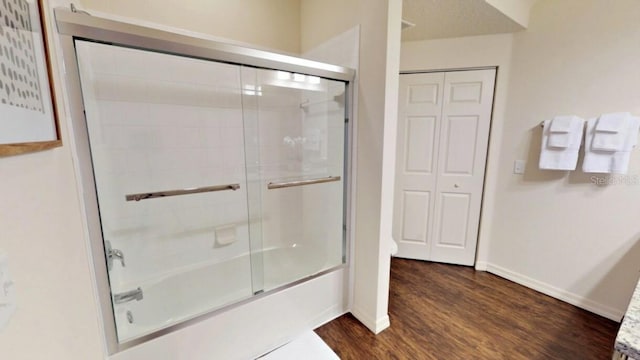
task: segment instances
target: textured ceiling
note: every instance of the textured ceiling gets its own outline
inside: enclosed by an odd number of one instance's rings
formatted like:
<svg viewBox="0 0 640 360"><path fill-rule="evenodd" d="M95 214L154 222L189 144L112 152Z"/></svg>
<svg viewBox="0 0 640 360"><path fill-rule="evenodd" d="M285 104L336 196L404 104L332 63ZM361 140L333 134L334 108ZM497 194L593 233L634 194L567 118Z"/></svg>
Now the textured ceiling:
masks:
<svg viewBox="0 0 640 360"><path fill-rule="evenodd" d="M483 0L403 0L403 19L415 24L415 26L402 31L402 41L409 41L446 38L515 32L524 28Z"/></svg>

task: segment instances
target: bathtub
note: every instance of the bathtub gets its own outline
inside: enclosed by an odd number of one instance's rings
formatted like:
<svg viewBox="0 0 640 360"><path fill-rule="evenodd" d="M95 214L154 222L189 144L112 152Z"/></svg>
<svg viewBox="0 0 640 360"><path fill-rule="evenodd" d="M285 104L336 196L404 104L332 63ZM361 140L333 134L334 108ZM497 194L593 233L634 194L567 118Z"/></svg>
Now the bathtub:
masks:
<svg viewBox="0 0 640 360"><path fill-rule="evenodd" d="M256 292L268 291L318 273L341 264L329 260L322 252L315 249L298 245L285 248L270 248L261 252L262 269L255 269L252 278L251 257L247 254L223 262L211 263L202 263L167 274L145 282L124 287L133 289L140 287L143 292L143 299L114 305L118 336L122 343L157 331L249 298Z"/></svg>

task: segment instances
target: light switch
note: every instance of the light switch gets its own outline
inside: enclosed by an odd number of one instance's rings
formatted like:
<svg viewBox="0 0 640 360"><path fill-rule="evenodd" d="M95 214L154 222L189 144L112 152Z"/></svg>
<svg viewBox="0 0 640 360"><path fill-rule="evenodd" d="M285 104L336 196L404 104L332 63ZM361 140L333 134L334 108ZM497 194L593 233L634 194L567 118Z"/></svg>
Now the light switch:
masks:
<svg viewBox="0 0 640 360"><path fill-rule="evenodd" d="M8 255L0 249L0 331L2 331L15 311L16 309L14 283L10 276L8 265Z"/></svg>
<svg viewBox="0 0 640 360"><path fill-rule="evenodd" d="M524 174L525 170L526 164L525 160L516 160L514 164L514 171L513 169L514 174Z"/></svg>

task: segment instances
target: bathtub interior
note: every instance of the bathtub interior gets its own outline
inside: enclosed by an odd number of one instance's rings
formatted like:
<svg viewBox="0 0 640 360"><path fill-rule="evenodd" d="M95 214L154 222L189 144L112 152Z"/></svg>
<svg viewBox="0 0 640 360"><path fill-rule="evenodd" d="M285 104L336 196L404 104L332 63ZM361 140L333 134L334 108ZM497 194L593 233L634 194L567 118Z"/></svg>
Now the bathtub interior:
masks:
<svg viewBox="0 0 640 360"><path fill-rule="evenodd" d="M250 273L247 269L250 265L250 256L241 256L222 262L196 265L171 274L167 274L154 280L136 284L144 290L144 298L140 301L114 305L114 314L116 321L118 336L121 342L137 338L178 323L185 321L226 305L251 297L253 293L251 284Z"/></svg>
<svg viewBox="0 0 640 360"><path fill-rule="evenodd" d="M143 301L114 305L114 310L119 338L123 341L132 340L178 323L186 321L220 308L254 296L247 268L250 264L250 254L242 256L222 262L196 265L185 269L181 272L166 275L145 283L136 284L145 290ZM275 248L264 250L262 254L266 270L264 280L265 290L273 289L318 273L332 266L326 260L301 246L286 248ZM217 276L225 273L224 277Z"/></svg>
<svg viewBox="0 0 640 360"><path fill-rule="evenodd" d="M124 263L116 258L108 274L112 295L119 294L141 287L143 299L113 305L119 341L124 342L313 275L344 263L344 142L345 136L344 105L345 83L279 71L208 61L84 41L75 41L102 228L102 240L124 253ZM240 189L126 202L124 195L237 183ZM340 181L268 190L267 183L319 178L340 175Z"/></svg>

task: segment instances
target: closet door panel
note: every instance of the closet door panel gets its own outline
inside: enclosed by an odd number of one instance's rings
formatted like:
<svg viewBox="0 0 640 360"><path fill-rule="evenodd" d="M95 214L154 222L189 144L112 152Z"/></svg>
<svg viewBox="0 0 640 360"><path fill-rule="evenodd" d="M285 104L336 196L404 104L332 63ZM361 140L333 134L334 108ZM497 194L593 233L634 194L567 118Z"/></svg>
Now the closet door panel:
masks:
<svg viewBox="0 0 640 360"><path fill-rule="evenodd" d="M417 259L467 265L474 265L481 203L496 70L488 70L411 74L402 74L400 82L397 161L393 237L398 243L398 257Z"/></svg>
<svg viewBox="0 0 640 360"><path fill-rule="evenodd" d="M469 265L474 265L480 215L494 88L495 70L449 72L445 74L444 91L445 97L443 103L441 124L436 193L434 214L437 220L434 225L435 231L431 249L431 260L441 262Z"/></svg>
<svg viewBox="0 0 640 360"><path fill-rule="evenodd" d="M438 166L438 156L444 77L444 73L431 73L427 74L409 74L400 76L399 114L397 160L393 235L399 246L398 257L428 260L430 255L433 218L434 198L436 186L436 173Z"/></svg>

